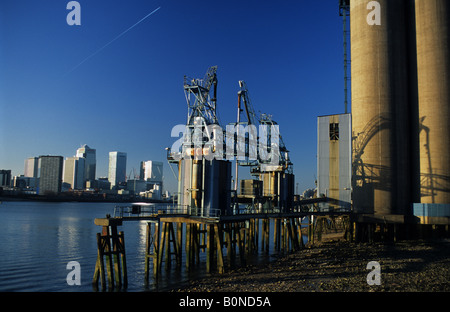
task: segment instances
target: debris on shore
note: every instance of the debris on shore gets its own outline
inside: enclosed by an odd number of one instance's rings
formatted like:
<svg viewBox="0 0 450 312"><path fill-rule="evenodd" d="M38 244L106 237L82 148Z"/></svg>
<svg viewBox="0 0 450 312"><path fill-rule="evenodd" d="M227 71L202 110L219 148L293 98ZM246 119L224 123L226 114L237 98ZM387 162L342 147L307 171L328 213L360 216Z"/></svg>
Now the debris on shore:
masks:
<svg viewBox="0 0 450 312"><path fill-rule="evenodd" d="M352 243L344 241L323 242L297 252L287 255L267 264L251 266L237 269L221 275L213 275L199 280L191 281L188 286L174 291L193 292L446 292L450 291L450 240L441 240L439 241L403 241L395 243ZM366 268L370 261L377 261L381 267L381 285L368 285L367 276L371 271Z"/></svg>

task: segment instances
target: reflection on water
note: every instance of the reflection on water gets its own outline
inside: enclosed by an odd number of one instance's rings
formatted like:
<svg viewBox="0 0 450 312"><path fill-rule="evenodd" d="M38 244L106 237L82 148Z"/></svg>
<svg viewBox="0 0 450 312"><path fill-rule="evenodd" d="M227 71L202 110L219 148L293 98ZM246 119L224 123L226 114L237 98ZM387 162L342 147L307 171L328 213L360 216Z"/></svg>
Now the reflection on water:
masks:
<svg viewBox="0 0 450 312"><path fill-rule="evenodd" d="M14 202L3 202L0 206L0 249L2 253L0 260L0 291L91 291L91 281L97 253L95 235L99 230L93 222L95 217L103 216L108 212L112 211L114 204L74 203L15 202ZM68 286L66 280L69 271L65 268L69 261L78 261L81 266L81 286Z"/></svg>
<svg viewBox="0 0 450 312"><path fill-rule="evenodd" d="M97 255L96 233L101 232L101 227L94 225L94 220L114 211L115 203L55 203L33 202L3 202L0 206L0 250L2 254L0 258L0 291L92 291L92 281ZM183 253L181 270L172 269L169 273L162 270L158 285L151 276L150 283L146 288L144 278L144 268L146 241L146 231L147 221L131 221L123 223L119 230L125 232L125 243L128 273L128 291L164 290L181 285L190 279L205 276L205 253L200 253L201 263L196 271L190 272L185 271L185 256ZM79 261L81 268L81 286L67 286L66 278L70 270L65 269L68 261ZM253 257L254 261L267 261L270 257L263 252L257 257ZM270 250L273 250L273 242L271 238Z"/></svg>

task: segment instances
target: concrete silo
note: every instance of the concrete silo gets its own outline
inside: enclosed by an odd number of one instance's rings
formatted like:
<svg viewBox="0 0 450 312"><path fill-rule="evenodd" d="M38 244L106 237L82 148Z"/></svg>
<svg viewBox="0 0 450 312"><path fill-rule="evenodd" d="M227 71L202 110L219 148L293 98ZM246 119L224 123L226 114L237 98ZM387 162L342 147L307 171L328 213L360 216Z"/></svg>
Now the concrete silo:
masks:
<svg viewBox="0 0 450 312"><path fill-rule="evenodd" d="M450 52L449 38L450 24L450 0L415 0L415 10L417 41L418 94L419 104L418 115L420 134L420 161L421 203L442 204L450 204Z"/></svg>
<svg viewBox="0 0 450 312"><path fill-rule="evenodd" d="M355 212L382 215L405 214L410 206L410 148L409 131L410 114L408 103L408 57L407 25L408 21L408 0L378 0L379 6L372 7L373 2L366 0L351 0L350 4L352 101L352 128L353 150L352 168L353 182L353 204ZM375 17L376 23L371 22L371 17Z"/></svg>

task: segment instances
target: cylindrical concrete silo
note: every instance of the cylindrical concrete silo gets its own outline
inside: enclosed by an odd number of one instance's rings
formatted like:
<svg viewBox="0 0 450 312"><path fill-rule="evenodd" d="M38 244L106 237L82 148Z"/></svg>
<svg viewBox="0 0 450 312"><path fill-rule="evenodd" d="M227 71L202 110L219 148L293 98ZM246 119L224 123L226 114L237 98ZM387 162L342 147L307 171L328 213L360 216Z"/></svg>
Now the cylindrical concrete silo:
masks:
<svg viewBox="0 0 450 312"><path fill-rule="evenodd" d="M418 88L419 106L420 146L421 201L421 203L450 204L450 52L449 38L450 24L450 0L415 0L417 45Z"/></svg>
<svg viewBox="0 0 450 312"><path fill-rule="evenodd" d="M351 0L350 5L351 43L352 115L353 155L353 204L355 212L372 213L385 215L392 214L404 214L410 205L410 154L408 93L407 22L407 0L378 0L379 8L368 6L371 1L365 0ZM380 17L380 24L369 25L368 17L372 12Z"/></svg>

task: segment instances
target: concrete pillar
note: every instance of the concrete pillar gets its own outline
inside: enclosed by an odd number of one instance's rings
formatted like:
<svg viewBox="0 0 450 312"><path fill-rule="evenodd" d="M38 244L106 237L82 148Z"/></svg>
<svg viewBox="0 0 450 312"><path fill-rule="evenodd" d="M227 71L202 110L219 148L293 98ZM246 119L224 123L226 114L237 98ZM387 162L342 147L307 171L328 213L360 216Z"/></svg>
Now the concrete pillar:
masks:
<svg viewBox="0 0 450 312"><path fill-rule="evenodd" d="M449 38L450 24L450 0L415 0L417 44L418 90L419 101L420 149L421 203L450 203L450 52Z"/></svg>
<svg viewBox="0 0 450 312"><path fill-rule="evenodd" d="M352 0L350 4L351 40L352 111L353 161L353 198L355 212L383 214L403 213L408 209L410 201L410 156L408 90L408 56L406 27L407 23L407 0L378 0L380 24L372 25L368 24L368 15L375 13L378 9L368 6L369 0Z"/></svg>

